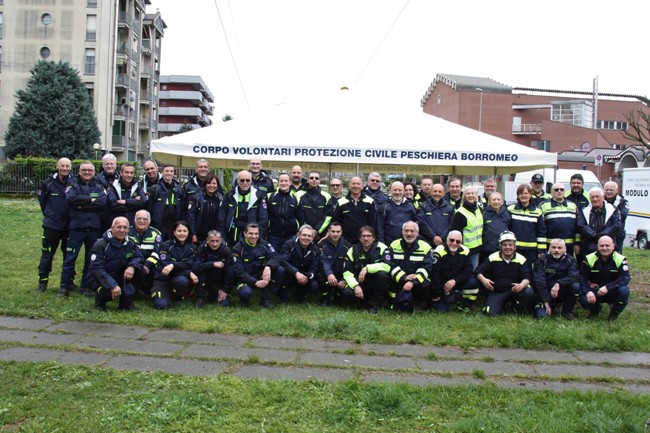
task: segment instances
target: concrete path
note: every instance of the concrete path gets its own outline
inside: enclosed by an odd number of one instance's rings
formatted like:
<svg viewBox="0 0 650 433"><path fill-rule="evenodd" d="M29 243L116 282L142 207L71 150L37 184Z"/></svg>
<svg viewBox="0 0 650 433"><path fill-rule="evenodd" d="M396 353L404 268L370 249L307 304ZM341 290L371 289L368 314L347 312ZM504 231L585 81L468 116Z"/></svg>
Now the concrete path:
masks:
<svg viewBox="0 0 650 433"><path fill-rule="evenodd" d="M91 365L113 369L164 372L206 376L230 374L241 378L338 381L356 378L364 382L403 382L415 385L458 385L491 383L503 387L525 389L604 391L623 390L635 393L650 394L650 353L624 353L539 351L512 349L478 349L465 351L460 348L412 345L357 344L345 341L297 338L213 334L98 323L48 320L0 316L0 360L27 362L53 361L75 365Z"/></svg>

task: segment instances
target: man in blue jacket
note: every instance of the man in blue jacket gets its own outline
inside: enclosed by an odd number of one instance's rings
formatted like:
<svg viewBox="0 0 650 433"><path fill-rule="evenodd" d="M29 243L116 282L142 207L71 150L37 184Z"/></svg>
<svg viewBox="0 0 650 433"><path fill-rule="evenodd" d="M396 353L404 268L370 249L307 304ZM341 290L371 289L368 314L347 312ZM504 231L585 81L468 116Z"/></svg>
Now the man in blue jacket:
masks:
<svg viewBox="0 0 650 433"><path fill-rule="evenodd" d="M234 273L234 265L231 249L226 246L222 239L221 233L217 230L212 230L208 232L206 240L199 245L195 252L193 266L193 271L198 277L199 281L196 288L197 298L195 305L196 308L201 308L205 302L217 301L220 306L225 307L230 306L230 301L228 297L232 288Z"/></svg>
<svg viewBox="0 0 650 433"><path fill-rule="evenodd" d="M321 266L319 279L321 287L321 305L327 305L332 301L339 302L345 299L350 300L354 299L354 294L352 289L348 287L343 275L345 257L351 245L343 236L341 224L336 221L330 224L326 237L322 239L318 244L322 251L321 258Z"/></svg>
<svg viewBox="0 0 650 433"><path fill-rule="evenodd" d="M582 307L590 311L589 318L596 318L602 309L602 303L610 304L610 312L608 320L615 321L628 304L630 276L629 267L626 258L614 250L614 240L608 236L602 236L598 241L598 251L587 255L581 265L581 285L582 293L579 300Z"/></svg>
<svg viewBox="0 0 650 433"><path fill-rule="evenodd" d="M175 178L175 169L173 165L169 164L165 164L162 169L163 175L159 182L147 192L148 196L147 204L152 220L151 224L161 232L165 240L171 238L171 228L174 223L182 218L183 212L182 206L183 200L183 195L182 188L179 183Z"/></svg>
<svg viewBox="0 0 650 433"><path fill-rule="evenodd" d="M135 180L135 166L130 163L124 163L121 168L120 176L111 183L107 189L109 214L113 220L118 216L126 217L130 225L133 225L136 212L146 207L147 197L146 193Z"/></svg>
<svg viewBox="0 0 650 433"><path fill-rule="evenodd" d="M253 295L255 289L260 289L262 293L260 305L264 308L273 308L272 297L278 285L284 278L284 270L280 263L280 258L271 245L260 239L260 226L252 221L245 226L242 240L237 243L232 249L235 272L235 286L238 290L239 302L241 306L246 307L250 306L250 299Z"/></svg>
<svg viewBox="0 0 650 433"><path fill-rule="evenodd" d="M286 303L288 299L288 292L291 288L297 302L303 303L308 295L312 294L317 294L319 290L319 284L317 276L320 263L321 252L317 245L313 243L314 235L314 229L308 225L304 225L299 228L296 238L287 240L282 247L281 254L282 263L285 270L285 280L279 295L281 301Z"/></svg>
<svg viewBox="0 0 650 433"><path fill-rule="evenodd" d="M92 278L92 289L95 294L95 308L100 311L107 311L107 301L119 299L118 310L137 310L132 301L136 291L132 283L133 279L143 264L143 256L139 248L128 238L129 222L125 217L116 217L113 222L110 229L93 245L90 264L90 274Z"/></svg>
<svg viewBox="0 0 650 433"><path fill-rule="evenodd" d="M70 175L71 167L71 161L67 158L60 158L57 163L57 172L46 179L38 189L38 200L43 216L42 254L38 269L39 280L38 290L42 292L46 291L54 257L59 244L63 255L65 258L69 231L70 212L66 197L66 192L68 188L72 187L74 180Z"/></svg>
<svg viewBox="0 0 650 433"><path fill-rule="evenodd" d="M256 223L259 227L259 239L266 239L268 228L268 209L266 195L265 193L252 186L252 174L248 171L240 171L237 177L237 185L225 195L219 216L222 235L228 246L234 246L241 240L245 228L248 223Z"/></svg>
<svg viewBox="0 0 650 433"><path fill-rule="evenodd" d="M534 268L534 286L536 295L535 316L541 318L550 316L555 308L562 304L561 314L566 320L574 320L572 311L581 292L579 281L580 274L577 262L572 255L567 254L566 243L561 239L553 239L550 244L548 254L538 258Z"/></svg>
<svg viewBox="0 0 650 433"><path fill-rule="evenodd" d="M75 270L75 263L83 245L85 251L85 255L81 287L84 294L88 296L95 295L90 289L90 280L88 270L90 259L90 250L101 234L102 218L106 211L107 198L105 188L95 179L95 169L93 163L86 161L81 163L76 184L65 191L70 210L70 218L69 235L67 243L67 253L63 263L59 296L68 296L70 291Z"/></svg>

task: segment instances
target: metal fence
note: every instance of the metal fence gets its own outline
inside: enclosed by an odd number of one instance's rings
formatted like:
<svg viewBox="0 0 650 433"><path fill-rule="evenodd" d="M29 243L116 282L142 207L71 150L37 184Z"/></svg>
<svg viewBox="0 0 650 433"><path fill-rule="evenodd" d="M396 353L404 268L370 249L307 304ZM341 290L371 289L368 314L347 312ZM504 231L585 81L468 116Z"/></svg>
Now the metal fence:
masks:
<svg viewBox="0 0 650 433"><path fill-rule="evenodd" d="M39 187L43 181L56 171L56 162L46 163L14 162L8 161L0 164L0 194L18 194L33 195L37 194ZM176 167L176 177L182 184L188 181L195 173L196 167ZM136 166L136 178L140 178L143 174L140 166ZM78 173L79 165L73 163L71 174ZM100 161L93 161L96 165L96 169L99 171ZM219 175L218 170L212 170L215 174Z"/></svg>
<svg viewBox="0 0 650 433"><path fill-rule="evenodd" d="M6 162L0 165L0 193L15 194L36 194L39 186L50 174L56 171L56 163L48 164L41 163L37 164L18 162Z"/></svg>

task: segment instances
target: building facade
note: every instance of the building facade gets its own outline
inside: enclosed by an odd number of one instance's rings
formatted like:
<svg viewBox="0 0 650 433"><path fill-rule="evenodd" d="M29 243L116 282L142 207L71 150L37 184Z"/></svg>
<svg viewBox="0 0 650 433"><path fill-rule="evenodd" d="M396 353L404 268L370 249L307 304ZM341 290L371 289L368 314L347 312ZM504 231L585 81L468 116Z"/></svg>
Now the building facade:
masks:
<svg viewBox="0 0 650 433"><path fill-rule="evenodd" d="M160 76L158 132L159 137L168 136L177 134L183 125L188 128L196 129L212 125L212 120L207 116L212 116L214 112L214 96L208 87L200 76L176 75Z"/></svg>
<svg viewBox="0 0 650 433"><path fill-rule="evenodd" d="M165 26L160 13L146 14L146 8L150 0L72 0L52 1L0 0L0 153L4 159L4 137L9 119L13 113L16 91L24 88L30 70L39 59L68 62L78 71L91 97L101 135L101 152L112 152L121 160L142 160L147 156L149 142L157 136L158 85L160 74L161 47Z"/></svg>
<svg viewBox="0 0 650 433"><path fill-rule="evenodd" d="M622 133L628 126L624 114L641 109L648 113L650 101L646 98L634 95L598 94L596 86L592 92L566 91L524 88L514 88L488 78L443 74L438 74L427 90L421 101L423 111L455 123L526 146L557 153L559 168L591 170L599 175L600 180L618 179L621 168L634 165L630 158L622 164L625 154L635 155L639 152L630 152L638 143L625 138ZM596 166L596 159L601 159L603 166ZM638 165L643 165L645 161L637 161Z"/></svg>

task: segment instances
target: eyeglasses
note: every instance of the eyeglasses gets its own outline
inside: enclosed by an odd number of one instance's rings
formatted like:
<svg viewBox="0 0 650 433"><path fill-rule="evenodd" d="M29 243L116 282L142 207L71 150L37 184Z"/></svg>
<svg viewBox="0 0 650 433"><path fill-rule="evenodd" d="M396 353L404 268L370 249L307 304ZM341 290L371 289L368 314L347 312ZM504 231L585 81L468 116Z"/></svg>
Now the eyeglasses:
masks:
<svg viewBox="0 0 650 433"><path fill-rule="evenodd" d="M251 179L240 179L237 181L244 183L250 183L251 181Z"/></svg>
<svg viewBox="0 0 650 433"><path fill-rule="evenodd" d="M341 184L330 184L330 187L340 187L343 185Z"/></svg>
<svg viewBox="0 0 650 433"><path fill-rule="evenodd" d="M378 179L372 179L368 181L374 183L378 183L381 181Z"/></svg>
<svg viewBox="0 0 650 433"><path fill-rule="evenodd" d="M463 242L459 239L448 239L448 242L457 244L461 244Z"/></svg>
<svg viewBox="0 0 650 433"><path fill-rule="evenodd" d="M563 188L554 188L553 190L554 192L558 192L565 191L565 189Z"/></svg>
<svg viewBox="0 0 650 433"><path fill-rule="evenodd" d="M311 180L320 180L320 179L319 177L311 176L308 178Z"/></svg>

